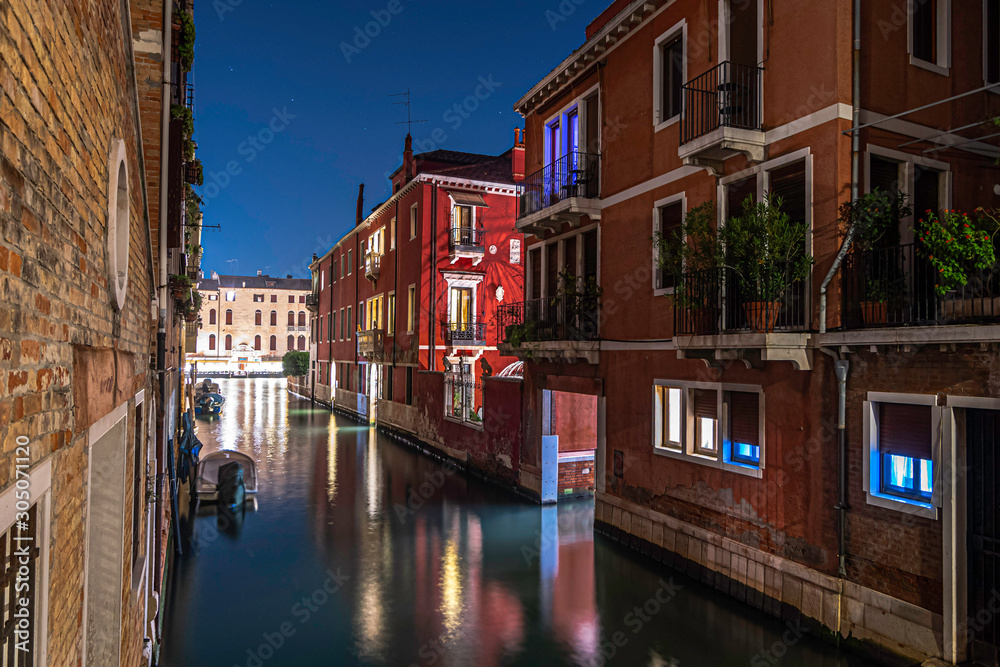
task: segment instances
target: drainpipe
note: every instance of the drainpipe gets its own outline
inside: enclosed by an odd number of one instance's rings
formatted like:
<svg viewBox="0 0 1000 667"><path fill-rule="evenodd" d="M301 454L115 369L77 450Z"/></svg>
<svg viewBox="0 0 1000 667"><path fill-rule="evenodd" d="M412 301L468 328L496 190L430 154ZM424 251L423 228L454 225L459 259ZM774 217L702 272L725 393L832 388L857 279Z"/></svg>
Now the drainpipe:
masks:
<svg viewBox="0 0 1000 667"><path fill-rule="evenodd" d="M846 431L846 386L850 365L849 361L841 359L835 362L835 370L838 382L838 408L839 468L839 501L836 507L839 516L838 535L839 575L841 579L846 579L846 525L848 505L847 500L847 454Z"/></svg>
<svg viewBox="0 0 1000 667"><path fill-rule="evenodd" d="M160 317L165 320L167 316L167 233L169 146L171 94L171 65L172 20L173 0L167 0L164 4L164 20L162 53L163 65L160 155L160 182L159 249L159 285L158 298L160 309Z"/></svg>
<svg viewBox="0 0 1000 667"><path fill-rule="evenodd" d="M435 327L436 305L437 245L438 241L436 233L437 225L437 208L438 184L434 183L431 190L431 232L430 236L431 242L430 301L430 307L428 327L429 337L429 361L428 366L430 371L436 371L436 353L435 338L436 334Z"/></svg>

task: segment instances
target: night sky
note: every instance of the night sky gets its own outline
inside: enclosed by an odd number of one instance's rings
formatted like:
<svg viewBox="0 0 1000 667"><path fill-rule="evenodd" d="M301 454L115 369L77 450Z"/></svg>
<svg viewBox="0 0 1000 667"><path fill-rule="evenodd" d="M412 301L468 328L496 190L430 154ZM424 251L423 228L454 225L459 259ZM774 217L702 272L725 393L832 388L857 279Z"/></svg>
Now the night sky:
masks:
<svg viewBox="0 0 1000 667"><path fill-rule="evenodd" d="M353 225L358 183L366 183L366 212L391 194L386 176L401 162L406 111L391 94L411 90L413 118L430 121L412 126L416 152L443 149L499 154L512 145L514 128L524 124L511 106L584 40L584 27L608 5L610 0L513 0L505 2L459 2L455 0L378 0L347 3L312 0L266 3L259 0L201 0L196 3L195 113L198 154L204 166L205 225L222 225L222 230L204 230L204 272L307 276L312 253L322 254Z"/></svg>

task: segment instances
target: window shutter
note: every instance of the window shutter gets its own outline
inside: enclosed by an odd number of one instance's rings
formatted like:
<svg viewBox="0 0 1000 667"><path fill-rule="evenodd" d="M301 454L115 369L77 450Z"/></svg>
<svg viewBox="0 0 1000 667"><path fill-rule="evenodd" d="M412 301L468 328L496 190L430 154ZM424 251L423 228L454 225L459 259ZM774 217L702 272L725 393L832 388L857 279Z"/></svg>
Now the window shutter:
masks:
<svg viewBox="0 0 1000 667"><path fill-rule="evenodd" d="M756 201L757 185L757 180L756 176L752 176L745 179L731 183L726 186L727 205L729 217L734 217L743 213L745 201L748 197Z"/></svg>
<svg viewBox="0 0 1000 667"><path fill-rule="evenodd" d="M733 392L730 396L730 436L732 442L755 446L759 446L759 395L755 393Z"/></svg>
<svg viewBox="0 0 1000 667"><path fill-rule="evenodd" d="M702 418L717 419L717 392L714 390L694 389L692 400L695 418Z"/></svg>
<svg viewBox="0 0 1000 667"><path fill-rule="evenodd" d="M770 193L782 199L782 211L787 214L793 223L804 223L806 219L806 176L805 161L800 161L788 166L773 170L769 175L770 180L769 185Z"/></svg>
<svg viewBox="0 0 1000 667"><path fill-rule="evenodd" d="M925 460L932 460L932 407L928 405L920 405L880 403L878 431L879 449L882 454L891 454Z"/></svg>

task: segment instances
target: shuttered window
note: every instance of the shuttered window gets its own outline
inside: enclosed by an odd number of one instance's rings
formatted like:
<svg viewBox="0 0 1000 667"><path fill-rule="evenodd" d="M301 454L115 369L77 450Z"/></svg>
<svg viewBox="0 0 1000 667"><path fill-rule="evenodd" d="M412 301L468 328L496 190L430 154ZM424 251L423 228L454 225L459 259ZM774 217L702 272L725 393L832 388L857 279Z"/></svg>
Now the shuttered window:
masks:
<svg viewBox="0 0 1000 667"><path fill-rule="evenodd" d="M717 419L717 392L713 390L694 389L692 393L693 414L697 418Z"/></svg>
<svg viewBox="0 0 1000 667"><path fill-rule="evenodd" d="M541 298L541 250L536 248L529 251L529 257L531 276L531 299L537 299Z"/></svg>
<svg viewBox="0 0 1000 667"><path fill-rule="evenodd" d="M681 227L683 220L683 206L681 202L676 202L659 208L659 216L660 226L659 231L664 242L670 242ZM676 276L669 271L665 271L657 266L657 287L660 289L676 287Z"/></svg>
<svg viewBox="0 0 1000 667"><path fill-rule="evenodd" d="M878 407L879 422L878 427L879 451L883 454L891 454L915 459L928 460L932 459L932 407L927 405L880 403Z"/></svg>
<svg viewBox="0 0 1000 667"><path fill-rule="evenodd" d="M937 0L913 0L913 8L911 16L912 44L912 53L914 57L927 62L935 63L937 51L936 41L937 13Z"/></svg>
<svg viewBox="0 0 1000 667"><path fill-rule="evenodd" d="M732 392L728 397L730 444L730 458L737 463L756 466L760 464L760 427L759 394L746 392Z"/></svg>
<svg viewBox="0 0 1000 667"><path fill-rule="evenodd" d="M748 197L755 201L756 200L757 186L756 174L745 179L731 183L726 186L726 197L728 216L733 217L742 214L745 202Z"/></svg>
<svg viewBox="0 0 1000 667"><path fill-rule="evenodd" d="M985 67L984 78L987 83L1000 83L1000 0L986 0L984 9L985 51Z"/></svg>
<svg viewBox="0 0 1000 667"><path fill-rule="evenodd" d="M769 173L769 185L770 193L781 198L782 202L781 210L788 215L791 221L797 223L805 223L807 219L806 178L805 161L800 161L793 164L776 169Z"/></svg>
<svg viewBox="0 0 1000 667"><path fill-rule="evenodd" d="M695 453L711 456L715 456L717 452L718 418L718 407L717 402L718 392L713 390L694 389L692 393L692 410L694 418L695 433L694 448Z"/></svg>

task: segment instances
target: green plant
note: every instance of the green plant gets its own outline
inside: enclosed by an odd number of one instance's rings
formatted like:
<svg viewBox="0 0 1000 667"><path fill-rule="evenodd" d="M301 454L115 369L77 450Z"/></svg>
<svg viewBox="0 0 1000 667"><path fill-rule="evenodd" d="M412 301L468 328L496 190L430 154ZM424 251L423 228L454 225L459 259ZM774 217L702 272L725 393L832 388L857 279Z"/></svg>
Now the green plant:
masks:
<svg viewBox="0 0 1000 667"><path fill-rule="evenodd" d="M184 139L188 140L192 137L194 130L194 124L193 113L189 107L175 104L171 106L171 115L172 119L180 121Z"/></svg>
<svg viewBox="0 0 1000 667"><path fill-rule="evenodd" d="M191 290L190 295L184 300L182 310L185 316L189 316L200 312L202 305L202 294L197 290Z"/></svg>
<svg viewBox="0 0 1000 667"><path fill-rule="evenodd" d="M282 357L282 363L283 373L285 377L299 377L307 374L309 367L309 353L302 351L289 351Z"/></svg>
<svg viewBox="0 0 1000 667"><path fill-rule="evenodd" d="M196 159L188 164L188 168L193 170L194 174L193 184L199 186L203 185L204 180L203 175L203 167L200 159Z"/></svg>
<svg viewBox="0 0 1000 667"><path fill-rule="evenodd" d="M943 296L949 291L966 285L969 281L968 273L972 271L990 269L997 265L994 240L997 230L996 217L981 208L976 219L956 210L945 210L940 220L932 210L927 210L924 217L919 220L916 230L918 255L926 258L936 272L936 292Z"/></svg>
<svg viewBox="0 0 1000 667"><path fill-rule="evenodd" d="M708 201L692 209L685 216L680 226L666 232L658 231L653 234L653 243L658 267L663 274L671 277L674 287L673 300L682 307L703 306L702 300L690 293L688 282L684 279L686 274L699 273L724 266L724 251L714 221L716 217L716 210L713 202Z"/></svg>
<svg viewBox="0 0 1000 667"><path fill-rule="evenodd" d="M178 12L179 24L178 52L181 66L185 72L189 72L193 65L196 34L195 24L192 16L186 11Z"/></svg>
<svg viewBox="0 0 1000 667"><path fill-rule="evenodd" d="M892 193L877 188L871 192L841 205L839 221L845 233L850 235L852 244L861 253L876 254L884 245L886 235L899 229L900 221L913 213L906 203L906 195L900 192ZM871 302L887 302L901 295L905 288L902 267L887 265L887 262L902 259L900 254L886 254L881 261L865 261L861 263L864 273L863 300Z"/></svg>
<svg viewBox="0 0 1000 667"><path fill-rule="evenodd" d="M736 275L744 302L780 303L790 285L806 280L811 270L813 259L805 250L806 224L791 221L790 217L781 210L782 199L775 195L769 195L758 203L749 198L744 202L742 212L728 220L720 234L725 250L725 263Z"/></svg>
<svg viewBox="0 0 1000 667"><path fill-rule="evenodd" d="M505 341L513 347L520 347L523 343L535 341L538 337L537 324L533 319L520 324L516 324L508 325L505 332Z"/></svg>
<svg viewBox="0 0 1000 667"><path fill-rule="evenodd" d="M186 275L182 274L172 274L169 278L169 284L171 288L180 289L190 289L193 285L192 279Z"/></svg>
<svg viewBox="0 0 1000 667"><path fill-rule="evenodd" d="M196 158L196 153L197 145L191 138L185 138L184 143L184 156L185 162L193 162Z"/></svg>
<svg viewBox="0 0 1000 667"><path fill-rule="evenodd" d="M201 207L204 203L202 199L194 190L191 184L185 184L185 205L187 230L200 226L203 215Z"/></svg>

